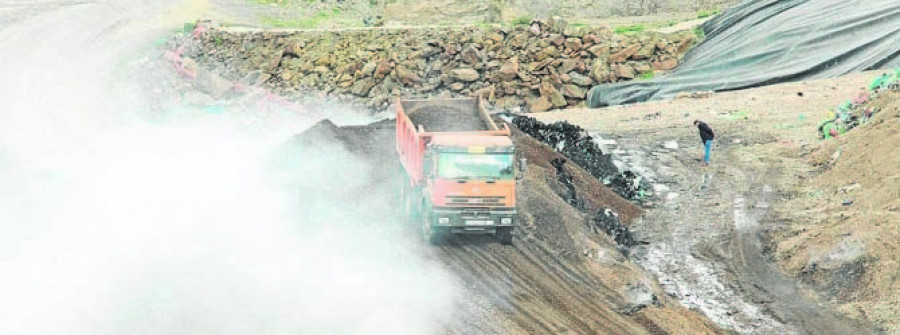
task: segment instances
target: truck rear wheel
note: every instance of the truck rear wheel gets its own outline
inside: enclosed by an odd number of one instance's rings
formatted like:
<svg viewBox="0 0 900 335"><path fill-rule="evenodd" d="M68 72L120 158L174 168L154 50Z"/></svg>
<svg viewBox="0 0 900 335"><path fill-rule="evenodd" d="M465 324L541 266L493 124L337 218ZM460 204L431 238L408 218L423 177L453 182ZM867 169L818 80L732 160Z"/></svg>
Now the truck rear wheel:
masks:
<svg viewBox="0 0 900 335"><path fill-rule="evenodd" d="M503 245L511 245L513 237L512 235L513 227L498 227L495 233L495 236L499 242Z"/></svg>

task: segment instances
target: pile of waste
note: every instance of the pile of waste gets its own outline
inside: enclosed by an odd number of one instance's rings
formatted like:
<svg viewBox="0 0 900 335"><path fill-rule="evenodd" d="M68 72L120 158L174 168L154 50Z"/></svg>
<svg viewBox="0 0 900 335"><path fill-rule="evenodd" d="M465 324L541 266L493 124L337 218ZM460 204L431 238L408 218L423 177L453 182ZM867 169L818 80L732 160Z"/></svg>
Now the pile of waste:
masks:
<svg viewBox="0 0 900 335"><path fill-rule="evenodd" d="M619 215L612 210L607 208L599 212L591 218L591 222L594 228L601 230L614 239L617 244L626 247L631 247L640 243L635 239L630 230L619 221Z"/></svg>
<svg viewBox="0 0 900 335"><path fill-rule="evenodd" d="M874 79L868 87L868 89L855 98L848 100L834 110L829 112L828 116L824 120L819 123L817 130L820 138L827 139L838 136L856 127L869 121L873 114L877 113L878 109L869 106L868 102L876 98L879 94L888 90L896 90L900 89L900 67L891 72L887 72L880 75Z"/></svg>
<svg viewBox="0 0 900 335"><path fill-rule="evenodd" d="M532 137L548 145L597 178L624 198L633 201L642 201L646 195L651 194L649 185L639 176L630 171L621 172L613 163L611 155L603 153L593 138L582 128L564 121L557 122L550 124L545 124L530 117L518 115L512 118L512 123L522 131Z"/></svg>
<svg viewBox="0 0 900 335"><path fill-rule="evenodd" d="M631 247L638 244L631 232L619 219L619 214L609 208L603 207L589 219L589 226L593 232L598 233L602 231L612 238L617 244L623 247ZM564 169L565 163L568 161L564 158L555 158L549 162L556 170L556 175L557 179L566 189L563 194L559 194L570 206L584 212L590 211L583 198L579 198L572 175ZM627 249L619 249L623 252L627 252Z"/></svg>

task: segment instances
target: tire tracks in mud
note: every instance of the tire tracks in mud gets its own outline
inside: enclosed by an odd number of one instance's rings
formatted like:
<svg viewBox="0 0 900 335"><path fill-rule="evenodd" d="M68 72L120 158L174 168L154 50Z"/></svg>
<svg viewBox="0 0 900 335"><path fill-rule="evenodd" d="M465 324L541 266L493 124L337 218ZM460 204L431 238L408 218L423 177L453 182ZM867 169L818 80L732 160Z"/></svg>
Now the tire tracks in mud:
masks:
<svg viewBox="0 0 900 335"><path fill-rule="evenodd" d="M774 169L767 169L760 175L747 176L749 180L747 184L751 186L749 191L734 198L734 221L736 230L732 242L740 256L729 263L734 270L745 275L738 277L742 287L753 287L759 296L765 297L766 309L782 322L800 329L799 333L820 334L867 334L872 332L871 327L851 320L833 311L831 307L821 302L821 298L809 293L804 293L801 286L786 276L765 258L762 246L760 221L768 214L769 202L772 197L773 189L770 185L758 182L770 179Z"/></svg>
<svg viewBox="0 0 900 335"><path fill-rule="evenodd" d="M713 167L699 174L692 159L679 159L675 165L681 192L688 193L646 215L644 221L636 225L638 234L652 243L637 252L640 265L656 274L667 291L688 306L698 308L717 323L740 333L789 334L869 334L870 328L840 315L813 293L782 273L770 263L763 251L761 236L764 227L759 224L768 215L769 203L776 195L770 183L780 172L776 166L742 159L742 153L733 148L724 147Z"/></svg>
<svg viewBox="0 0 900 335"><path fill-rule="evenodd" d="M421 249L415 248L419 256L442 267L454 276L460 287L461 298L452 319L444 324L445 334L660 334L663 328L642 312L626 314L627 301L616 288L608 286L593 272L588 260L577 254L560 253L551 247L552 238L539 235L522 237L520 228L512 246L502 246L491 235L450 236L443 246L431 246L421 240ZM403 178L399 167L383 162L392 162L395 154L393 148L382 144L391 143L392 129L372 131L366 128L347 127L342 129L346 134L352 152L382 165L395 167L386 169L372 169L367 180L374 182L353 194L369 194L383 192L398 192ZM419 224L404 222L392 228L412 239L420 239ZM392 215L404 216L399 210Z"/></svg>
<svg viewBox="0 0 900 335"><path fill-rule="evenodd" d="M644 320L645 331L634 327L628 319L609 307L611 301L620 306L625 305L611 289L591 279L591 275L584 270L579 270L562 258L557 258L538 241L531 239L524 241L518 240L513 247L496 246L488 237L468 236L451 242L437 251L437 256L447 266L455 272L464 283L476 283L470 289L488 295L490 299L500 310L498 314L509 319L522 333L537 334L627 334L647 332L659 328L649 320ZM507 329L503 333L518 333Z"/></svg>

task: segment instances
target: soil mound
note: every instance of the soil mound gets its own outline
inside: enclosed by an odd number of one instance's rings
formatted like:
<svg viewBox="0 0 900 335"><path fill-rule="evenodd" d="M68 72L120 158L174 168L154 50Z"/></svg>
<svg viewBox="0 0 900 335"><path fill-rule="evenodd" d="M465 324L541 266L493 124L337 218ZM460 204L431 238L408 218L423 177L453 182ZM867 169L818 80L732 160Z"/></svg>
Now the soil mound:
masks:
<svg viewBox="0 0 900 335"><path fill-rule="evenodd" d="M878 96L858 107L861 111L872 110L871 119L836 138L827 140L806 155L820 169L819 174L805 182L796 195L778 211L789 224L785 229L774 233L771 238L770 246L781 265L789 271L821 289L842 303L842 309L849 315L867 319L881 326L888 333L900 332L900 282L897 277L900 272L900 196L900 176L897 169L900 164L900 156L896 152L900 145L900 91L895 89L881 92Z"/></svg>

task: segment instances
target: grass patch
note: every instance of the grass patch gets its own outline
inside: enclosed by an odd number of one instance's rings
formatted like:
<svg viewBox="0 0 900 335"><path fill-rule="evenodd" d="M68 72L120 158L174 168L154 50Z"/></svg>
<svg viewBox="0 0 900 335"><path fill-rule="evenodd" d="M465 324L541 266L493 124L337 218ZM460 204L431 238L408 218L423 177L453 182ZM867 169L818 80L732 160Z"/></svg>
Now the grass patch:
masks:
<svg viewBox="0 0 900 335"><path fill-rule="evenodd" d="M642 74L640 74L639 79L644 80L649 80L654 78L655 76L655 72L651 70Z"/></svg>
<svg viewBox="0 0 900 335"><path fill-rule="evenodd" d="M534 14L527 14L514 18L511 23L513 26L520 25L527 25L531 22L534 17Z"/></svg>
<svg viewBox="0 0 900 335"><path fill-rule="evenodd" d="M701 19L709 17L716 15L720 13L720 9L716 8L718 9L706 10L701 10L697 12L697 16L695 16L699 19Z"/></svg>
<svg viewBox="0 0 900 335"><path fill-rule="evenodd" d="M635 25L633 25L618 27L614 28L614 33L621 34L635 33L640 32L646 30L646 26L639 24Z"/></svg>
<svg viewBox="0 0 900 335"><path fill-rule="evenodd" d="M694 34L698 39L699 40L703 40L705 37L705 32L701 29L698 27L696 27L692 29Z"/></svg>
<svg viewBox="0 0 900 335"><path fill-rule="evenodd" d="M324 22L329 20L340 14L341 10L337 8L330 10L324 10L320 11L313 16L296 19L289 18L267 17L262 18L261 21L264 25L277 28L317 28Z"/></svg>
<svg viewBox="0 0 900 335"><path fill-rule="evenodd" d="M480 21L473 24L477 27L482 28L488 28L493 27L495 23L488 22L482 21Z"/></svg>
<svg viewBox="0 0 900 335"><path fill-rule="evenodd" d="M251 2L259 4L268 5L279 5L283 6L288 4L292 1L290 0L248 0Z"/></svg>

